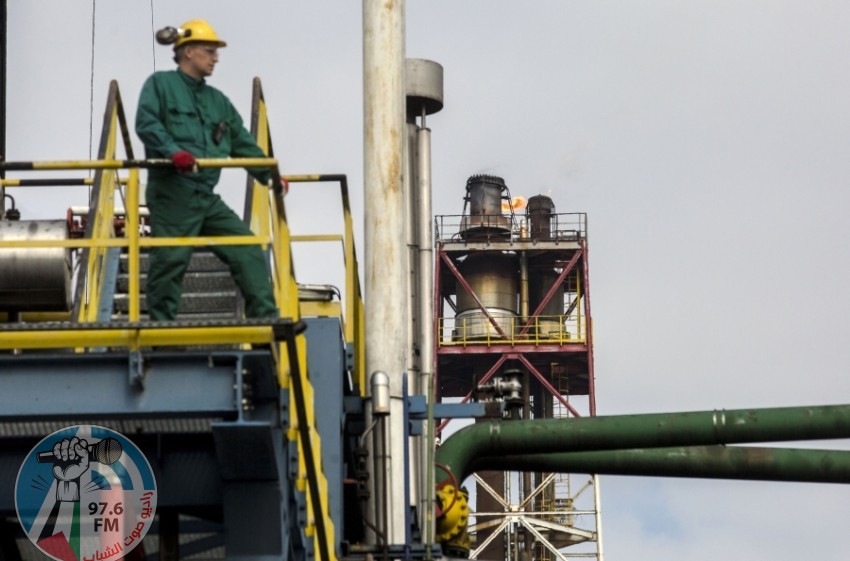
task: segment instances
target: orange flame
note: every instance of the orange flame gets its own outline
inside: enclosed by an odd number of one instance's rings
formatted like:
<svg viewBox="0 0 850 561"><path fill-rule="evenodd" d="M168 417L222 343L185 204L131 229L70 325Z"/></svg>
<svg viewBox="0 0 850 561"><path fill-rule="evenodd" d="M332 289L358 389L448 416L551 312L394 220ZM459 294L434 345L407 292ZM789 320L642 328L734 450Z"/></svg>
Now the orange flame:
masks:
<svg viewBox="0 0 850 561"><path fill-rule="evenodd" d="M525 197L521 196L514 196L510 202L510 205L507 200L503 200L501 204L501 210L505 213L510 212L512 206L514 211L522 210L526 207L527 203Z"/></svg>

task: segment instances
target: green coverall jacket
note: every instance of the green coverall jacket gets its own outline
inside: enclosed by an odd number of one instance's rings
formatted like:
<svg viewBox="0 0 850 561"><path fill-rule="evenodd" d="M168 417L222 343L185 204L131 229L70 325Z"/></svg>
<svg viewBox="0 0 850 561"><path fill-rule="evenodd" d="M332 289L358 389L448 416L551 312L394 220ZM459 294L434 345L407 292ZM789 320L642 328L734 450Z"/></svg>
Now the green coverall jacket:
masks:
<svg viewBox="0 0 850 561"><path fill-rule="evenodd" d="M178 70L155 72L143 85L136 115L136 131L143 143L147 158L168 158L180 151L188 151L196 158L265 157L230 101L222 92ZM199 172L181 173L172 168L149 169L146 199L151 215L152 235L156 237L174 237L238 235L252 235L251 229L212 191L220 178L220 168L203 168ZM230 266L235 281L245 297L246 313L249 317L268 317L277 315L265 257L259 246L218 246L209 248ZM152 248L146 291L147 305L151 320L175 319L179 306L183 278L191 257L192 247ZM260 181L267 182L272 173L266 167L247 170Z"/></svg>

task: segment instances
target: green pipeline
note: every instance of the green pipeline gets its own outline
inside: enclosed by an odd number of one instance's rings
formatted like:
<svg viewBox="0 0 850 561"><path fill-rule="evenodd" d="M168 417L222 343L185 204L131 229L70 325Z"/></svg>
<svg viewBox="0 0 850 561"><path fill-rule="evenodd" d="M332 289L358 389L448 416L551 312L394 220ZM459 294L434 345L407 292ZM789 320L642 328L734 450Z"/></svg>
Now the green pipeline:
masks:
<svg viewBox="0 0 850 561"><path fill-rule="evenodd" d="M702 446L541 454L475 458L469 468L471 472L487 470L523 471L669 477L826 483L850 483L850 451L726 446Z"/></svg>
<svg viewBox="0 0 850 561"><path fill-rule="evenodd" d="M568 455L601 451L637 454L643 449L704 446L732 444L850 438L850 405L821 406L649 414L579 418L505 421L489 420L466 427L447 438L436 454L436 462L452 472L459 482L478 469L485 469L476 465L487 461L486 469L562 471L535 467L535 463L548 456L554 462L560 458L565 466L569 464ZM842 452L834 452L818 461L812 453L810 462L838 462L847 465ZM614 462L616 455L599 453L589 459L586 453L583 461ZM754 463L761 449L740 449L749 451L726 453L751 456ZM611 473L603 469L576 469L572 468L562 470L596 473ZM800 458L800 454L785 454L782 462L789 458ZM527 468L522 462L527 457Z"/></svg>

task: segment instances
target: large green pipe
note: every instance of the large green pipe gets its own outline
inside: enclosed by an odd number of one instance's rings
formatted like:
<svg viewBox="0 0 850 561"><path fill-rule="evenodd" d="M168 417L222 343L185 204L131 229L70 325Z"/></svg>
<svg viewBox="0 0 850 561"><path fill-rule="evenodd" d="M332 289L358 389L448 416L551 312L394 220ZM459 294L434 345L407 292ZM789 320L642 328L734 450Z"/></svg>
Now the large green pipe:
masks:
<svg viewBox="0 0 850 561"><path fill-rule="evenodd" d="M470 467L475 458L557 453L743 443L850 438L850 405L823 406L649 414L582 418L505 421L491 420L466 427L451 435L437 451L436 462L445 466L460 481L471 473Z"/></svg>
<svg viewBox="0 0 850 561"><path fill-rule="evenodd" d="M541 454L474 458L468 469L472 472L484 470L496 470L648 476L830 483L850 483L850 451L749 447L729 447L716 445L683 447Z"/></svg>

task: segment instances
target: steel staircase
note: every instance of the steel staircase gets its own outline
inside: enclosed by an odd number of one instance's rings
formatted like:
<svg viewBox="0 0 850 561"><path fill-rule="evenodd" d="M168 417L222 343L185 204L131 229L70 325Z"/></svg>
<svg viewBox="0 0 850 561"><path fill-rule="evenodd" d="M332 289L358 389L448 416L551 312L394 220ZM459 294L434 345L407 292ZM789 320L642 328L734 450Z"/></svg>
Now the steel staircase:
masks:
<svg viewBox="0 0 850 561"><path fill-rule="evenodd" d="M179 316L172 322L149 322L144 295L150 240L139 235L139 168L169 163L134 160L116 82L112 82L97 161L43 163L45 169L96 169L83 239L39 242L44 246L74 248L78 273L75 304L68 319L41 323L17 322L0 326L0 478L14 480L14 471L27 449L57 426L96 423L128 434L152 461L159 486L159 533L146 542L152 547L183 548L195 520L225 522L218 537L207 539L209 558L220 558L222 545L227 557L247 561L333 561L339 557L338 516L331 513L331 489L342 489L341 435L320 438L312 379L322 380L323 402L333 390L342 404L342 379L362 377L362 308L345 176L309 176L291 181L340 181L345 212L346 323L339 303L312 302L325 323L307 343L302 316L280 183L272 189L249 182L247 215L254 237L171 240L175 245L262 244L268 248L280 319L243 320L240 297L227 267L208 250L196 249L185 277ZM270 158L227 161L199 160L199 165L234 167L275 166L260 82L255 80L252 131ZM115 228L119 193L127 210L121 229ZM15 511L8 497L0 496L0 513L8 519ZM0 241L0 247L38 247L31 241ZM120 160L115 151L122 136L128 160ZM6 169L41 169L32 165L16 167L4 161ZM328 427L338 432L337 411ZM186 544L187 551L197 551L202 544ZM317 370L308 376L308 357ZM129 178L118 177L121 169L129 170ZM5 536L0 536L0 548L9 545ZM61 388L62 392L45 392L45 388Z"/></svg>
<svg viewBox="0 0 850 561"><path fill-rule="evenodd" d="M210 251L198 249L193 254L183 282L183 291L177 321L228 319L237 319L241 317L240 295L227 266ZM129 284L127 254L123 253L120 257L113 308L113 319L126 319L129 312ZM148 319L145 293L149 260L149 253L143 251L140 255L141 311L141 319Z"/></svg>

